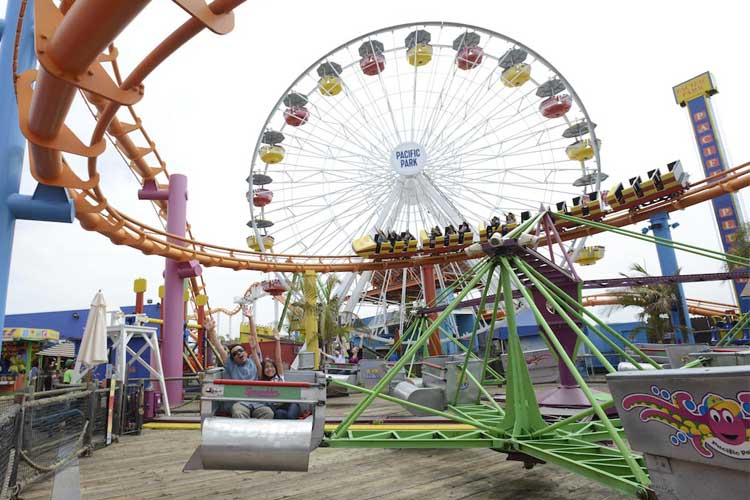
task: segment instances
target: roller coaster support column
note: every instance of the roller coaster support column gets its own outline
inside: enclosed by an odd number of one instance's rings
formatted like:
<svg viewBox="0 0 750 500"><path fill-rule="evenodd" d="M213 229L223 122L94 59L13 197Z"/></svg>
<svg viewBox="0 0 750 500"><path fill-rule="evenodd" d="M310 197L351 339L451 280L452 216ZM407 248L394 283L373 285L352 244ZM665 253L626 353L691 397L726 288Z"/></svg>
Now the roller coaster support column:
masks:
<svg viewBox="0 0 750 500"><path fill-rule="evenodd" d="M202 269L197 261L181 262L166 258L163 309L164 322L162 326L162 362L165 377L182 377L183 356L184 292L184 279L201 275ZM187 176L174 174L169 177L169 189L158 189L155 181L145 181L143 189L137 194L140 200L167 200L167 232L183 239L186 233ZM166 383L169 404L179 404L183 401L182 380L171 380ZM176 245L185 246L184 241L169 237L169 242Z"/></svg>
<svg viewBox="0 0 750 500"><path fill-rule="evenodd" d="M143 278L139 278L134 281L134 291L136 295L135 306L135 314L143 314L144 310L144 295L147 288L147 280Z"/></svg>
<svg viewBox="0 0 750 500"><path fill-rule="evenodd" d="M15 223L17 219L71 223L74 218L74 207L64 189L38 184L33 196L19 195L25 140L19 129L18 114L14 89L13 58L17 24L20 16L21 0L8 0L3 25L0 47L0 331L4 324L4 320ZM21 73L33 67L36 61L34 49L33 30L33 1L29 1L23 16L23 25L18 47L17 72ZM3 342L0 338L0 351Z"/></svg>
<svg viewBox="0 0 750 500"><path fill-rule="evenodd" d="M433 265L426 265L421 267L422 271L423 287L426 307L433 307L437 305L435 302L436 293L434 267ZM428 349L430 356L442 355L442 348L440 340L440 329L436 328L429 340ZM435 321L437 317L437 313L431 313L427 316L433 321Z"/></svg>
<svg viewBox="0 0 750 500"><path fill-rule="evenodd" d="M204 326L206 318L206 314L205 307L208 302L208 297L204 294L195 295L195 303L197 310L197 322L201 325L198 331L197 343L198 345L198 358L205 368L208 368L208 363L206 345L205 327Z"/></svg>
<svg viewBox="0 0 750 500"><path fill-rule="evenodd" d="M676 283L677 295L677 303L672 309L671 318L677 344L684 341L682 331L688 331L688 342L694 345L695 341L682 283ZM656 248L662 275L671 276L678 274L679 270L676 255L674 248L664 245L657 244ZM666 212L660 212L650 218L650 226L641 230L645 235L650 229L656 237L672 241L671 231L671 227L675 227L679 224L669 225L669 214Z"/></svg>
<svg viewBox="0 0 750 500"><path fill-rule="evenodd" d="M306 351L314 353L314 369L318 370L320 366L320 353L318 343L318 328L317 305L317 281L316 272L307 270L304 274L303 281L304 307L304 315L303 322L305 330L305 339Z"/></svg>

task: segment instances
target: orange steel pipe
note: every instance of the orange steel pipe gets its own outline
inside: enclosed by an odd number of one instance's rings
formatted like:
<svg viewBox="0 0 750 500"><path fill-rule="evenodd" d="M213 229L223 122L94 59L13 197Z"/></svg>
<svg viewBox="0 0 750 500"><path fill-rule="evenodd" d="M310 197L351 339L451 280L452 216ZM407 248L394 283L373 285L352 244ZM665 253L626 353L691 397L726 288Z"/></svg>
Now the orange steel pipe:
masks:
<svg viewBox="0 0 750 500"><path fill-rule="evenodd" d="M154 254L182 261L196 258L203 266L266 271L299 272L308 269L320 272L354 272L368 270L398 269L408 267L461 261L470 258L462 253L434 256L428 255L408 260L356 262L353 257L319 258L312 259L286 255L262 256L242 250L225 248L171 235L162 231L157 231L129 218L108 205L98 185L87 191L73 190L79 221L84 228L102 233L115 243L131 246L147 254ZM50 42L48 49L63 70L84 71L146 4L146 0L111 3L94 0L79 0L73 4ZM657 203L634 212L605 218L603 222L618 227L628 225L648 219L652 213L682 209L728 192L734 192L750 185L750 172L744 164L710 184L715 179L699 181L708 184L688 192L678 199ZM54 137L62 126L70 104L69 100L75 88L68 84L44 75L42 70L33 96L30 122L32 131L44 138ZM203 29L203 25L192 17L158 46L133 72L123 83L122 89L136 85L177 48ZM45 179L59 179L62 169L60 152L31 144L37 173ZM119 106L109 101L97 124L94 138L100 137L112 122L112 132L122 132L120 122L114 122L114 113ZM138 158L135 144L120 134L120 143L129 155L135 157L134 163L142 176L148 178L150 173L145 163ZM594 228L581 227L562 232L561 239L566 240L602 232ZM209 6L214 13L228 12L244 0L217 0ZM179 247L166 241L167 237L194 245L195 249ZM93 178L96 173L96 159L89 159L89 173Z"/></svg>
<svg viewBox="0 0 750 500"><path fill-rule="evenodd" d="M149 0L132 0L116 2L103 2L99 0L78 0L70 8L58 26L47 47L47 54L62 72L73 76L83 74L109 44L137 15L147 4ZM42 67L37 75L36 90L32 98L29 120L29 128L39 136L45 139L50 139L56 136L62 127L76 92L77 88L53 76ZM59 152L31 143L30 150L33 157L38 175L43 179L51 181L57 179L62 171L61 157Z"/></svg>

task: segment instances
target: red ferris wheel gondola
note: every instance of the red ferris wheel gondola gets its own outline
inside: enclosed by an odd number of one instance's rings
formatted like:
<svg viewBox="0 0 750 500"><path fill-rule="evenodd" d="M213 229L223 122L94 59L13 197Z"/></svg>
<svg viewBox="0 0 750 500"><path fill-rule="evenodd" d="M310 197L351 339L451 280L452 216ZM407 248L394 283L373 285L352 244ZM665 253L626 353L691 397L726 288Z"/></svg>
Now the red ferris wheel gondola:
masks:
<svg viewBox="0 0 750 500"><path fill-rule="evenodd" d="M271 280L264 280L261 284L262 289L267 293L273 296L278 296L282 294L287 291L287 287L278 279L273 279Z"/></svg>
<svg viewBox="0 0 750 500"><path fill-rule="evenodd" d="M368 40L361 45L358 50L361 57L360 62L360 67L365 75L372 76L377 75L383 71L385 67L384 45L380 42L376 40Z"/></svg>
<svg viewBox="0 0 750 500"><path fill-rule="evenodd" d="M258 188L253 190L253 198L252 196L253 205L257 207L263 207L270 203L273 198L273 191L263 188Z"/></svg>
<svg viewBox="0 0 750 500"><path fill-rule="evenodd" d="M291 126L296 127L303 125L308 121L310 114L309 110L305 107L308 102L307 96L294 92L292 92L285 97L283 101L284 105L288 107L284 110L284 118L286 123Z"/></svg>
<svg viewBox="0 0 750 500"><path fill-rule="evenodd" d="M554 95L542 101L539 108L543 116L547 118L557 118L566 114L572 108L572 97L566 93L562 95Z"/></svg>

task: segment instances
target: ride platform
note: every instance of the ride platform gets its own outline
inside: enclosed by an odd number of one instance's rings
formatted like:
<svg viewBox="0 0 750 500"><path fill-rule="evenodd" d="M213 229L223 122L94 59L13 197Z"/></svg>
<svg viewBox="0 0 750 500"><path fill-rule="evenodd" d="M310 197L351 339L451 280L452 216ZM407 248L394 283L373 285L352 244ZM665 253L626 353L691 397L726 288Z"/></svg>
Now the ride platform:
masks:
<svg viewBox="0 0 750 500"><path fill-rule="evenodd" d="M145 500L170 498L193 499L211 498L217 500L246 497L249 491L262 491L264 498L310 500L355 497L362 500L428 498L433 500L466 499L501 499L532 498L536 500L572 500L582 498L621 500L628 497L600 483L581 477L553 464L526 470L518 463L484 446L459 449L400 449L376 448L360 450L343 447L318 448L310 457L310 469L308 473L257 471L195 471L183 474L182 468L201 439L200 430L162 430L144 429L143 434L122 436L117 444L94 452L92 456L79 459L78 489L81 498L94 498L106 500L139 498ZM374 422L383 417L406 419L412 417L401 406L377 399L362 416ZM364 397L356 394L329 401L326 408L332 418L346 416ZM23 497L28 500L49 500L55 482L54 477L24 489ZM399 424L382 424L384 428L400 433ZM352 431L367 430L354 423ZM351 478L351 481L339 481L341 477ZM452 432L443 428L438 432Z"/></svg>

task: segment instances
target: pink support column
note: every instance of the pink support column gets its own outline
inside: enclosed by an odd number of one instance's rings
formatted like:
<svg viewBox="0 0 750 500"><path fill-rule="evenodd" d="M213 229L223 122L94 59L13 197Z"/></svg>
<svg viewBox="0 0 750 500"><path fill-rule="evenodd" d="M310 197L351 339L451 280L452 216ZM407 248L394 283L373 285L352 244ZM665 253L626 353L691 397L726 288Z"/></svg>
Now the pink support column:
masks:
<svg viewBox="0 0 750 500"><path fill-rule="evenodd" d="M202 270L197 261L183 262L166 259L164 278L165 282L163 305L162 346L161 351L165 377L181 377L183 373L183 309L184 279L200 275ZM167 232L178 237L185 237L186 230L187 176L174 174L169 177L169 185L167 190L157 188L156 183L152 181L145 183L143 189L138 192L139 199L156 200L167 200ZM174 380L166 383L170 405L178 404L183 401L182 381ZM181 241L169 238L172 244L185 245Z"/></svg>

